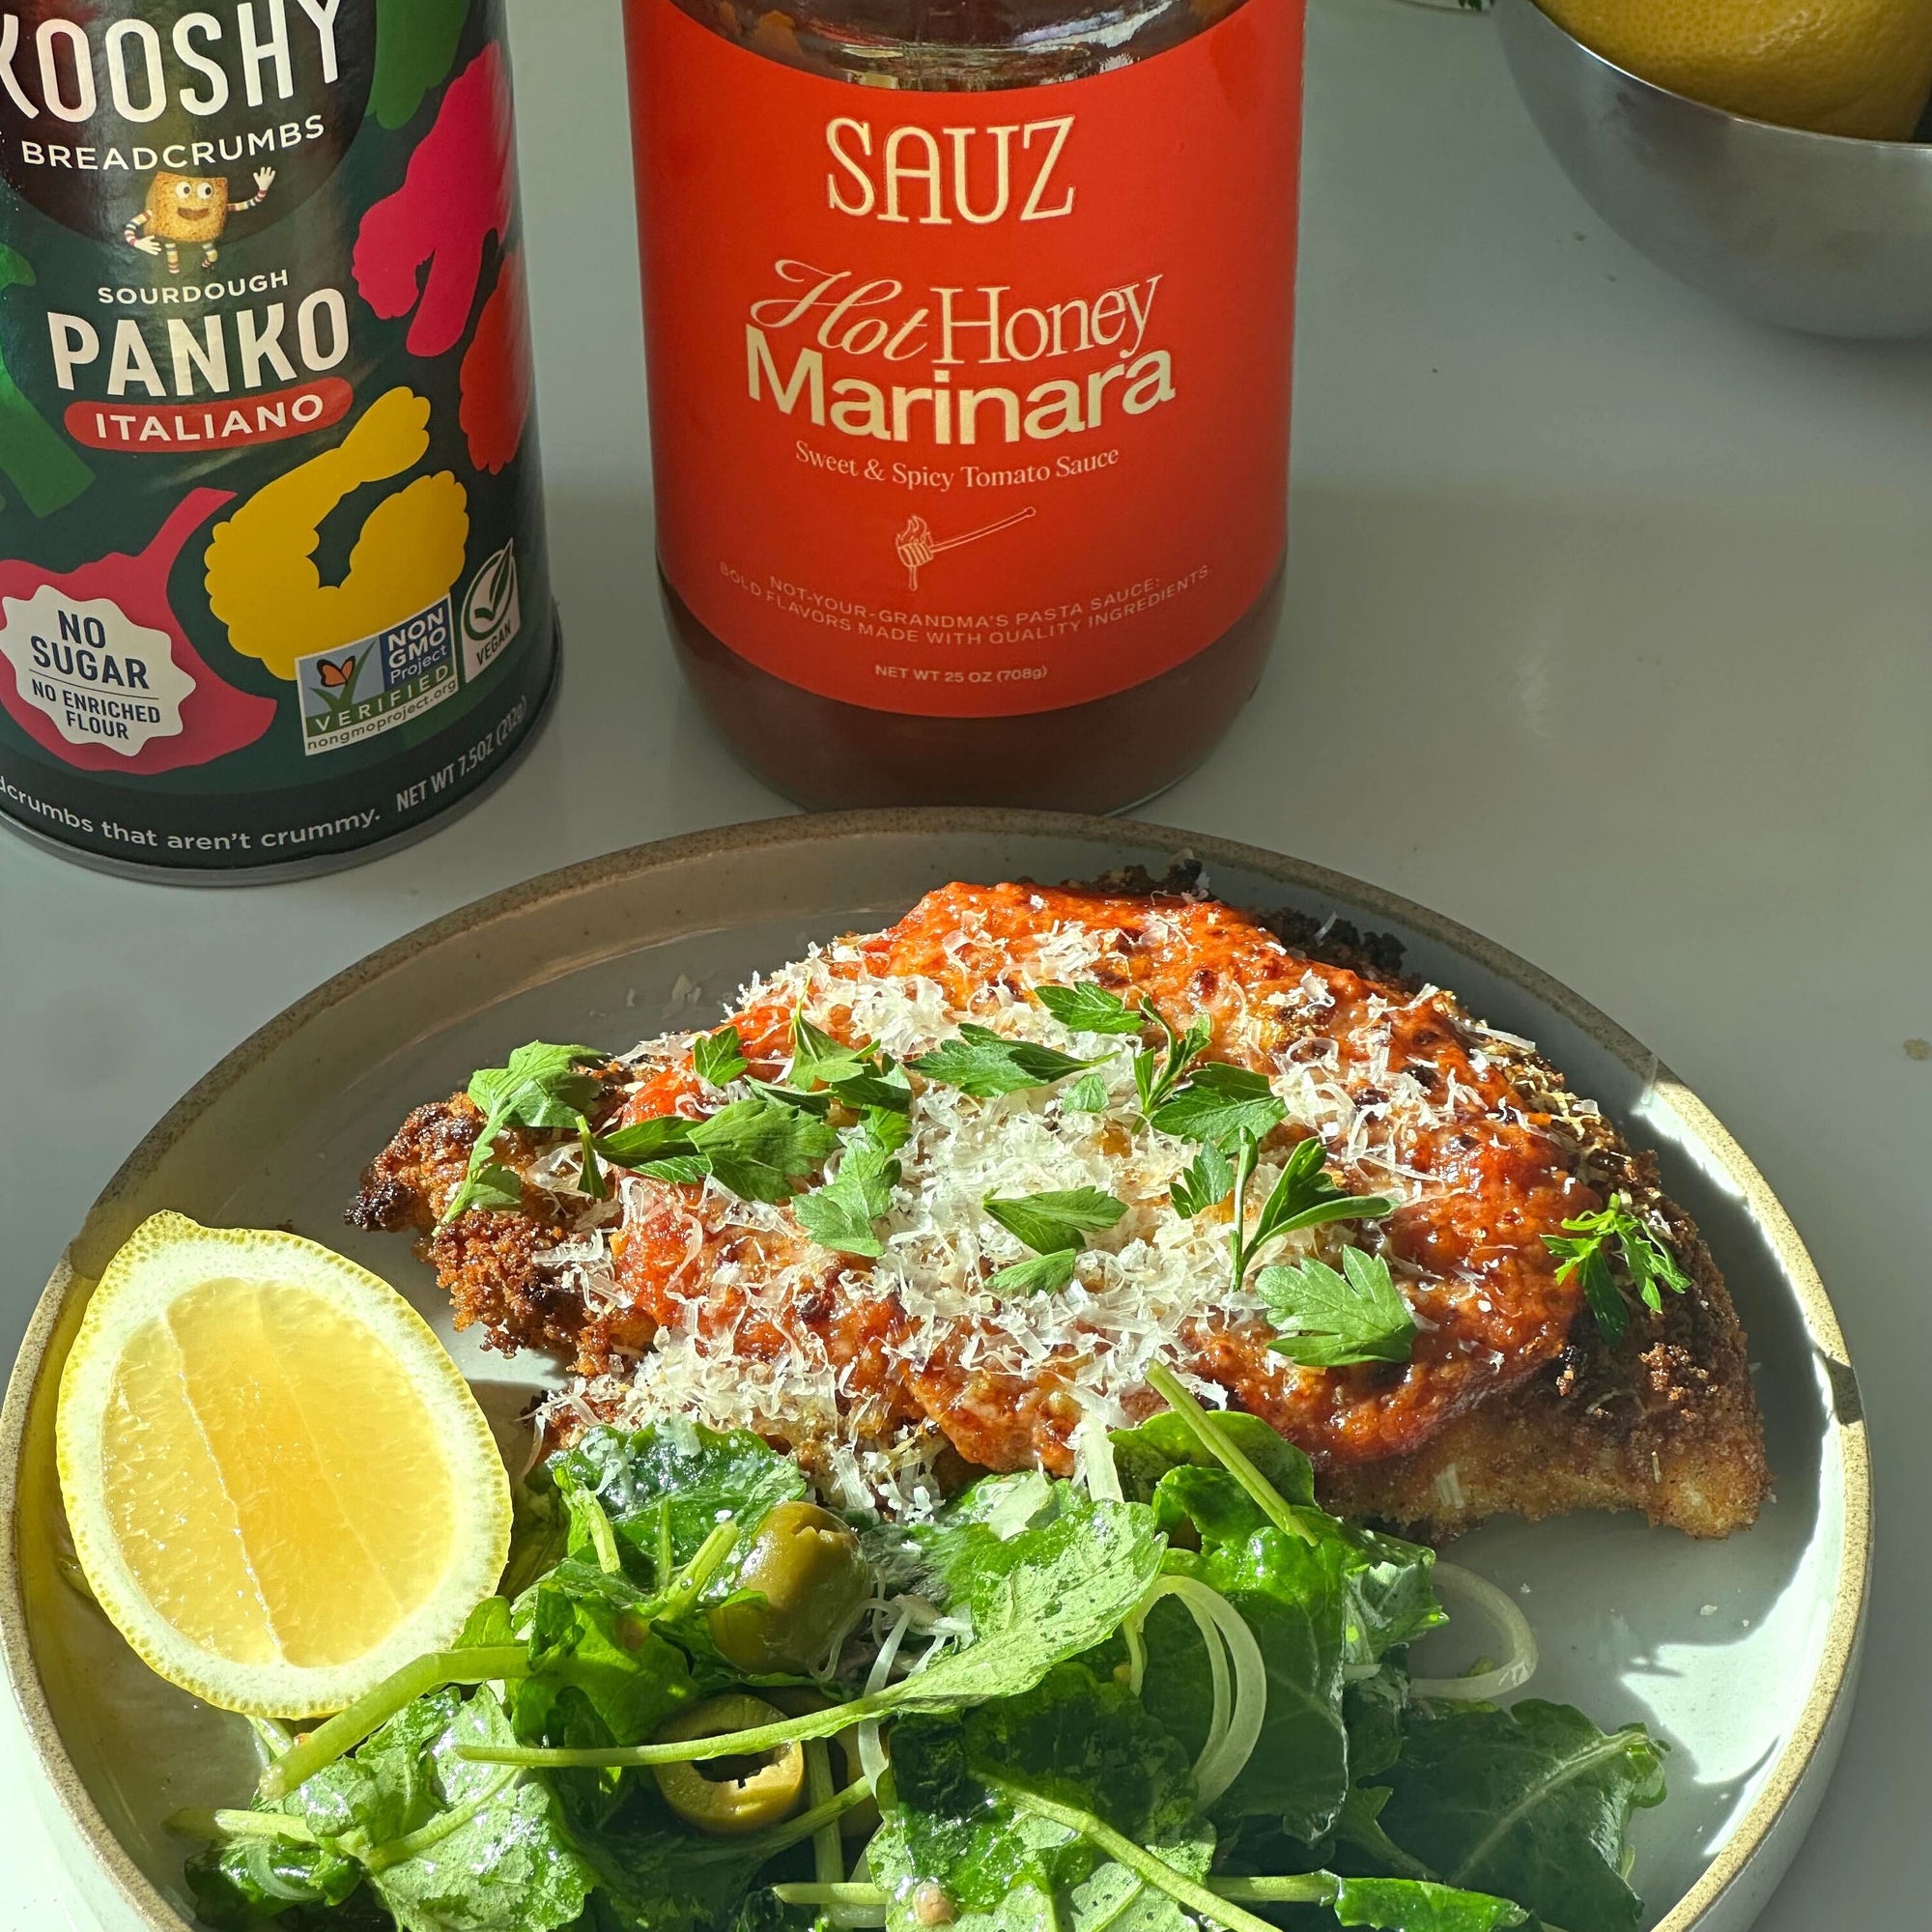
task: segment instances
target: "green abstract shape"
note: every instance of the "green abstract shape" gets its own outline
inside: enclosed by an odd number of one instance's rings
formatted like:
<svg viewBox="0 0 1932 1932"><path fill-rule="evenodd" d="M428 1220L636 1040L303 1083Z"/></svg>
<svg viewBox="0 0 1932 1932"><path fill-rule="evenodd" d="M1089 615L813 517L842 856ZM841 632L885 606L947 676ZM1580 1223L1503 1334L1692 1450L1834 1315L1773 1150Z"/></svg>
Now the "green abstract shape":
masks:
<svg viewBox="0 0 1932 1932"><path fill-rule="evenodd" d="M44 518L71 503L93 483L95 473L18 388L0 355L0 471L11 480L36 517ZM14 249L0 242L0 294L13 287L33 287L38 279L30 263Z"/></svg>
<svg viewBox="0 0 1932 1932"><path fill-rule="evenodd" d="M390 130L402 128L413 118L428 94L448 77L469 12L469 0L379 0L376 67L371 101L372 109L381 127Z"/></svg>

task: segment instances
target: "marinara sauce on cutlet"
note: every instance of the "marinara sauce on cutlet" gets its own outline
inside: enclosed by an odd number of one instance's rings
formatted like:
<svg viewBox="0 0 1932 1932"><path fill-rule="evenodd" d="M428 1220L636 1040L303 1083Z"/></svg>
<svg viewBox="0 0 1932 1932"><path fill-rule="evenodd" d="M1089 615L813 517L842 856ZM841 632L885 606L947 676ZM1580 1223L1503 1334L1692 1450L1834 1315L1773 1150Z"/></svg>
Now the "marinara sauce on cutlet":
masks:
<svg viewBox="0 0 1932 1932"><path fill-rule="evenodd" d="M1389 1148L1411 1196L1385 1224L1386 1256L1415 1270L1405 1284L1422 1329L1407 1366L1301 1370L1269 1350L1271 1328L1215 1312L1213 1281L1202 1283L1201 1309L1179 1331L1185 1364L1329 1466L1374 1462L1411 1452L1472 1403L1522 1382L1560 1352L1582 1301L1541 1238L1603 1202L1577 1175L1576 1150L1520 1092L1510 1065L1472 1040L1459 1015L1432 988L1395 1004L1386 985L1294 953L1255 919L1213 902L1014 886L953 885L927 895L905 919L830 967L835 979L926 980L942 987L960 1020L993 1010L995 987L1017 993L1036 983L1041 934L1084 927L1101 946L1091 979L1131 1004L1144 1000L1180 1023L1199 1012L1213 1026L1207 1056L1271 1075L1279 1058L1333 1045L1337 1078L1362 1108L1386 1107L1385 1092L1406 1072L1431 1095L1456 1094L1457 1106L1391 1110ZM695 1247L685 1190L665 1190L620 1230L614 1272L633 1313L668 1325L698 1301L700 1336L752 1361L776 1359L811 1338L838 1379L840 1397L877 1429L928 1417L970 1463L996 1470L1071 1466L1069 1439L1083 1410L1075 1387L1083 1328L1071 1318L1064 1355L1024 1375L971 1364L972 1321L916 1359L902 1352L905 1325L895 1296L863 1260L827 1256L811 1284L772 1297L766 1284L796 1269L811 1247L803 1236L714 1229ZM790 1007L779 1001L749 1005L735 1018L754 1076L777 1079L789 1056ZM697 1107L703 1088L689 1065L658 1072L629 1097L627 1122ZM848 1044L863 1044L834 989L813 1020ZM1349 1185L1372 1193L1390 1181L1381 1165L1338 1166ZM1303 1130L1278 1129L1284 1147Z"/></svg>

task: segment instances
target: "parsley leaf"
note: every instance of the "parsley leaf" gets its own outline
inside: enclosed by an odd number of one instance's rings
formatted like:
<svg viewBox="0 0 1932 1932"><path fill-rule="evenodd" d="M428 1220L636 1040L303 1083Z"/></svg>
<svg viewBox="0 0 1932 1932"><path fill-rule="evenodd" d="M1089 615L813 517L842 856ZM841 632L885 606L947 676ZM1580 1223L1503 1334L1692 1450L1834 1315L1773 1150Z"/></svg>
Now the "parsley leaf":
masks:
<svg viewBox="0 0 1932 1932"><path fill-rule="evenodd" d="M749 1065L744 1055L742 1039L736 1026L729 1026L717 1033L700 1037L694 1044L693 1055L695 1068L699 1078L709 1087L722 1089L745 1075Z"/></svg>
<svg viewBox="0 0 1932 1932"><path fill-rule="evenodd" d="M823 1119L829 1116L835 1097L830 1091L810 1092L754 1079L749 1082L754 1093L775 1103Z"/></svg>
<svg viewBox="0 0 1932 1932"><path fill-rule="evenodd" d="M1034 997L1058 1020L1072 1032L1105 1036L1140 1035L1144 1025L1143 1014L1101 986L1089 983L1076 986L1041 985L1034 988Z"/></svg>
<svg viewBox="0 0 1932 1932"><path fill-rule="evenodd" d="M794 1009L791 1028L792 1061L790 1083L804 1092L834 1085L861 1073L874 1070L875 1052L869 1045L848 1046L811 1023L801 1008Z"/></svg>
<svg viewBox="0 0 1932 1932"><path fill-rule="evenodd" d="M1288 1111L1263 1076L1231 1065L1216 1063L1196 1065L1186 1084L1151 1113L1151 1124L1160 1131L1225 1150L1245 1132L1260 1141L1286 1120Z"/></svg>
<svg viewBox="0 0 1932 1932"><path fill-rule="evenodd" d="M1113 1227L1127 1211L1125 1203L1092 1187L1012 1198L987 1197L982 1204L987 1213L1036 1252L1034 1259L999 1270L989 1280L988 1287L1014 1294L1057 1292L1071 1283L1088 1235Z"/></svg>
<svg viewBox="0 0 1932 1932"><path fill-rule="evenodd" d="M1579 1271L1588 1304L1604 1337L1614 1347L1629 1329L1629 1314L1608 1264L1612 1242L1641 1301L1653 1313L1662 1313L1663 1288L1682 1295L1692 1285L1673 1255L1635 1212L1627 1194L1615 1193L1603 1210L1564 1222L1566 1236L1544 1236L1545 1244L1564 1261L1557 1277L1562 1282Z"/></svg>
<svg viewBox="0 0 1932 1932"><path fill-rule="evenodd" d="M1400 1204L1390 1196L1349 1196L1326 1173L1326 1151L1319 1136L1309 1136L1297 1145L1262 1209L1252 1235L1246 1229L1246 1191L1259 1158L1259 1142L1249 1133L1238 1135L1236 1155L1234 1228L1231 1239L1235 1289L1239 1293L1252 1264L1264 1248L1288 1234L1342 1219L1380 1219L1394 1212Z"/></svg>
<svg viewBox="0 0 1932 1932"><path fill-rule="evenodd" d="M1039 1255L1083 1248L1087 1235L1112 1228L1127 1212L1125 1204L1109 1194L1091 1187L1014 1198L987 1197L982 1204L986 1212Z"/></svg>
<svg viewBox="0 0 1932 1932"><path fill-rule="evenodd" d="M685 1184L701 1181L711 1174L711 1165L704 1156L694 1153L685 1153L649 1161L637 1167L633 1171L643 1177L666 1182Z"/></svg>
<svg viewBox="0 0 1932 1932"><path fill-rule="evenodd" d="M794 1011L791 1033L793 1052L789 1088L760 1088L784 1103L824 1114L835 1099L855 1111L884 1109L899 1113L910 1111L911 1088L894 1059L868 1043L850 1048L811 1023L801 1009Z"/></svg>
<svg viewBox="0 0 1932 1932"><path fill-rule="evenodd" d="M587 1110L596 1105L604 1090L602 1081L584 1066L604 1064L610 1057L596 1048L536 1041L516 1049L505 1066L478 1069L469 1084L468 1096L485 1117L471 1150L465 1176L440 1217L445 1225L471 1208L514 1209L521 1206L522 1184L515 1172L495 1161L495 1142L511 1126L539 1130L575 1129L588 1137ZM593 1160L585 1165L585 1191L594 1194L602 1182Z"/></svg>
<svg viewBox="0 0 1932 1932"><path fill-rule="evenodd" d="M997 1271L988 1281L988 1288L1013 1295L1057 1293L1070 1284L1077 1270L1080 1249L1067 1248L1032 1258Z"/></svg>
<svg viewBox="0 0 1932 1932"><path fill-rule="evenodd" d="M895 1065L889 1063L886 1073L862 1072L814 1092L753 1080L750 1082L754 1092L777 1103L825 1120L837 1102L860 1113L888 1112L902 1115L910 1113L911 1091Z"/></svg>
<svg viewBox="0 0 1932 1932"><path fill-rule="evenodd" d="M1202 1146L1194 1160L1172 1184L1170 1200L1177 1212L1184 1219L1192 1219L1227 1199L1235 1186L1235 1169L1227 1154L1210 1140Z"/></svg>
<svg viewBox="0 0 1932 1932"><path fill-rule="evenodd" d="M643 1120L596 1138L595 1151L609 1163L641 1172L645 1164L664 1157L685 1155L692 1151L691 1134L696 1122L676 1114Z"/></svg>
<svg viewBox="0 0 1932 1932"><path fill-rule="evenodd" d="M600 1200L608 1198L610 1189L604 1176L595 1148L595 1138L587 1117L580 1115L578 1119L578 1132L582 1162L579 1185L581 1190L591 1198Z"/></svg>
<svg viewBox="0 0 1932 1932"><path fill-rule="evenodd" d="M1408 1362L1417 1329L1407 1303L1394 1282L1385 1261L1351 1246L1343 1255L1346 1276L1318 1259L1262 1269L1256 1284L1270 1321L1281 1333L1268 1347L1304 1367L1336 1368L1370 1362Z"/></svg>
<svg viewBox="0 0 1932 1932"><path fill-rule="evenodd" d="M1662 1313L1662 1303L1661 1287L1678 1294L1688 1293L1692 1284L1670 1251L1633 1211L1626 1197L1617 1196L1608 1212L1616 1216L1615 1233L1626 1266L1644 1305L1653 1313Z"/></svg>
<svg viewBox="0 0 1932 1932"><path fill-rule="evenodd" d="M1049 1047L1027 1041L1009 1040L984 1027L964 1022L957 1039L944 1042L932 1052L907 1063L913 1070L931 1081L954 1087L974 1098L989 1099L1033 1087L1050 1085L1100 1063L1096 1060L1075 1058Z"/></svg>
<svg viewBox="0 0 1932 1932"><path fill-rule="evenodd" d="M1132 1065L1143 1117L1165 1130L1197 1139L1210 1139L1209 1131L1152 1118L1192 1090L1175 1091L1211 1040L1211 1024L1206 1015L1197 1015L1183 1034L1178 1032L1150 1001L1132 1007L1103 987L1092 983L1075 986L1040 986L1034 989L1037 1001L1072 1032L1108 1036L1140 1036L1151 1025L1164 1036L1161 1045L1135 1053ZM1213 1082L1220 1071L1232 1074L1237 1083L1257 1079L1235 1068L1204 1069L1194 1077L1197 1086L1206 1078L1208 1087L1193 1097L1194 1114L1204 1113L1211 1094L1218 1094L1224 1104L1215 1110L1218 1123L1210 1137L1229 1141L1243 1118L1263 1136L1285 1116L1285 1110L1264 1120L1252 1090L1216 1089ZM1104 1107L1104 1087L1096 1081L1084 1081L1067 1104L1072 1111L1098 1112ZM1251 1102L1244 1116L1230 1110L1236 1097ZM1185 1122L1191 1116L1184 1108L1176 1122ZM1261 1082L1261 1095L1268 1097L1265 1083Z"/></svg>
<svg viewBox="0 0 1932 1932"><path fill-rule="evenodd" d="M864 1070L831 1083L830 1092L840 1102L856 1111L882 1110L903 1115L909 1112L912 1098L910 1087L903 1073L889 1056L881 1056L878 1070Z"/></svg>
<svg viewBox="0 0 1932 1932"><path fill-rule="evenodd" d="M1063 1112L1094 1114L1106 1111L1110 1096L1108 1080L1100 1072L1091 1072L1082 1076L1066 1093L1061 1101Z"/></svg>
<svg viewBox="0 0 1932 1932"><path fill-rule="evenodd" d="M610 1056L595 1048L580 1045L557 1045L538 1041L516 1049L505 1067L478 1069L469 1085L469 1097L500 1127L512 1125L537 1129L575 1128L579 1116L596 1104L604 1084L582 1067L607 1062Z"/></svg>
<svg viewBox="0 0 1932 1932"><path fill-rule="evenodd" d="M839 1145L838 1134L822 1121L761 1093L695 1122L673 1115L639 1122L592 1142L604 1160L661 1180L690 1183L709 1176L742 1199L783 1205L799 1192L802 1183Z"/></svg>
<svg viewBox="0 0 1932 1932"><path fill-rule="evenodd" d="M819 1244L835 1252L877 1259L885 1250L873 1224L891 1208L892 1191L901 1176L901 1165L890 1150L874 1143L864 1128L845 1135L844 1150L836 1178L818 1190L800 1197L793 1208L798 1219Z"/></svg>
<svg viewBox="0 0 1932 1932"><path fill-rule="evenodd" d="M1211 1026L1206 1015L1197 1015L1184 1034L1178 1034L1162 1014L1150 1004L1143 1004L1142 1014L1158 1025L1165 1038L1164 1048L1147 1050L1135 1056L1133 1068L1143 1115L1151 1119L1169 1097L1194 1061L1205 1051L1211 1037Z"/></svg>
<svg viewBox="0 0 1932 1932"><path fill-rule="evenodd" d="M838 1148L838 1136L821 1121L759 1095L733 1103L689 1127L690 1144L708 1160L711 1175L741 1199L782 1205L800 1191L800 1182Z"/></svg>
<svg viewBox="0 0 1932 1932"><path fill-rule="evenodd" d="M444 1214L445 1223L469 1208L518 1211L522 1205L522 1179L514 1169L487 1160L482 1166L473 1166ZM485 1145L479 1137L479 1147Z"/></svg>
<svg viewBox="0 0 1932 1932"><path fill-rule="evenodd" d="M1588 1307L1604 1338L1613 1347L1621 1343L1629 1327L1629 1312L1613 1277L1606 1255L1605 1236L1595 1235L1574 1239L1545 1236L1546 1245L1565 1260L1557 1277L1560 1282L1579 1272Z"/></svg>
<svg viewBox="0 0 1932 1932"><path fill-rule="evenodd" d="M863 1110L862 1125L867 1136L873 1146L888 1153L896 1152L910 1138L912 1129L907 1110L883 1107L867 1107Z"/></svg>

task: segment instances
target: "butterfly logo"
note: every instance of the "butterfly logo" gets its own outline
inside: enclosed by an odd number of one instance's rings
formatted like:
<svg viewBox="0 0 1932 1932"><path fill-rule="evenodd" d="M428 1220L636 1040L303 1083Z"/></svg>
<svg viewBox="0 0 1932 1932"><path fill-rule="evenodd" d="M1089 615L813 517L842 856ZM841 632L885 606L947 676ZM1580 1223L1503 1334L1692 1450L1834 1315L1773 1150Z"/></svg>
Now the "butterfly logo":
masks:
<svg viewBox="0 0 1932 1932"><path fill-rule="evenodd" d="M355 686L366 658L367 652L350 650L333 661L325 656L315 659L313 666L315 695L320 697L329 718L341 718L355 704Z"/></svg>

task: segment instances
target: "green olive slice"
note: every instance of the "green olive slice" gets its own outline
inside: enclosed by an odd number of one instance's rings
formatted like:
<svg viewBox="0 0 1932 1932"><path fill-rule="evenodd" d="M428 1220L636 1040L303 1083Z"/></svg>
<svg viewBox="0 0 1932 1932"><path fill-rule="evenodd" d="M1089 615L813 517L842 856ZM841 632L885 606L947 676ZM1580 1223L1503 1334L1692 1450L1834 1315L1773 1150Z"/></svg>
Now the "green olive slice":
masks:
<svg viewBox="0 0 1932 1932"><path fill-rule="evenodd" d="M737 1573L735 1600L713 1607L706 1618L713 1641L726 1661L750 1675L804 1674L820 1665L829 1647L867 1597L871 1579L854 1531L833 1513L802 1500L775 1504L760 1524Z"/></svg>
<svg viewBox="0 0 1932 1932"><path fill-rule="evenodd" d="M805 1794L806 1769L803 1747L794 1740L770 1754L767 1761L740 1777L712 1779L699 1763L680 1762L650 1767L664 1801L679 1818L708 1835L734 1836L758 1833L781 1822L797 1809ZM677 1717L660 1732L657 1743L679 1743L729 1734L782 1721L783 1714L768 1703L742 1693L729 1693L709 1700Z"/></svg>

